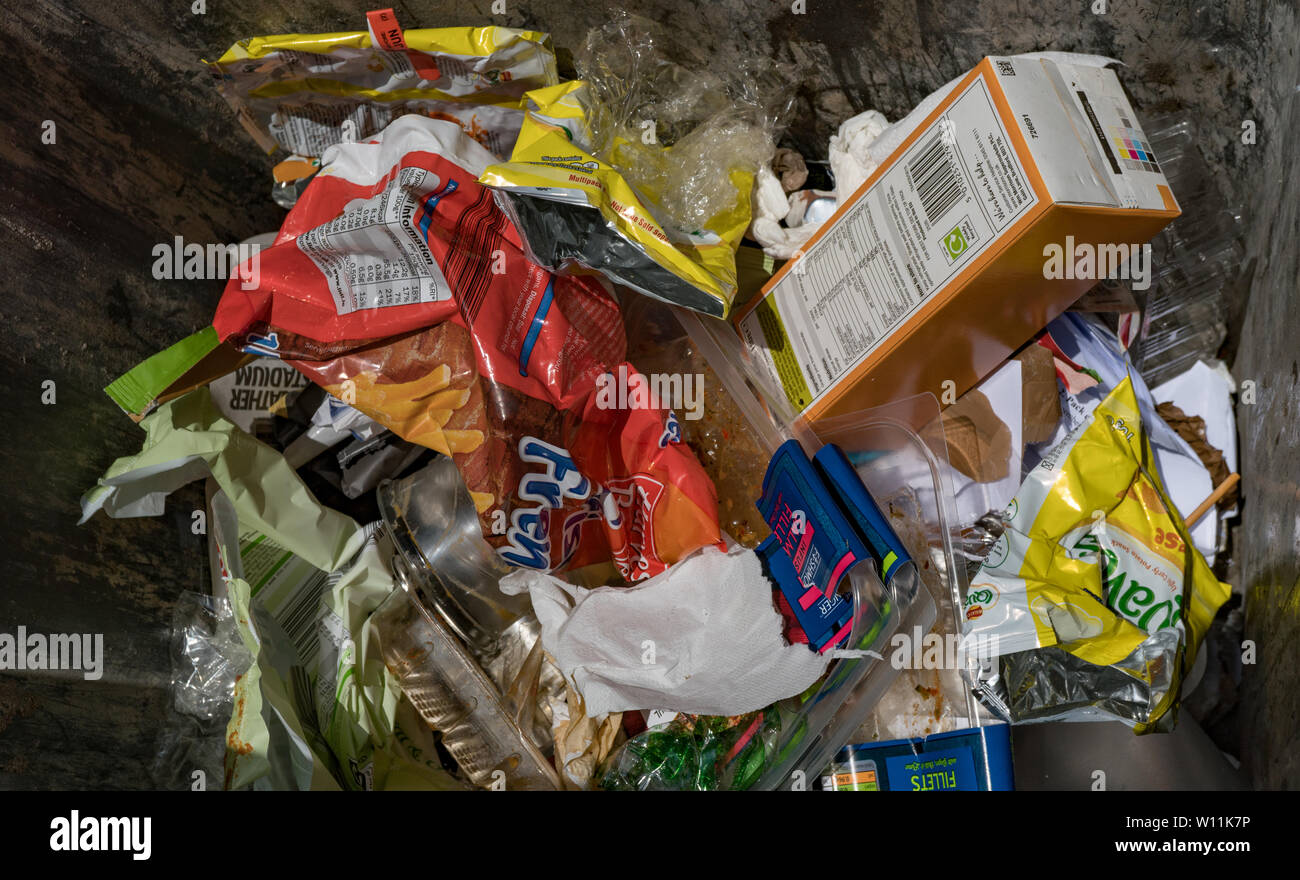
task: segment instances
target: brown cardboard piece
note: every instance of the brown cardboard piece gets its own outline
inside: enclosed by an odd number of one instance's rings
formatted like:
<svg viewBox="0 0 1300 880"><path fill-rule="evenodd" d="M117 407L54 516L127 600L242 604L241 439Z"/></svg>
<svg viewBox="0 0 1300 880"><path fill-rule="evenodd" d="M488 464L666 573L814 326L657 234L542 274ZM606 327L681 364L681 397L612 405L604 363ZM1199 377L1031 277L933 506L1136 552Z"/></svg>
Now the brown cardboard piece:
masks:
<svg viewBox="0 0 1300 880"><path fill-rule="evenodd" d="M992 482L1006 477L1013 451L1011 445L1013 433L995 411L985 395L976 388L961 396L943 412L939 420L930 423L922 433L928 441L936 439L935 435L940 425L948 448L951 463L956 470L976 482ZM1053 355L1049 350L1032 343L1014 357L1021 365L1022 391L1022 448L1014 451L1017 459L1023 457L1023 444L1044 442L1052 437L1061 418L1059 394Z"/></svg>
<svg viewBox="0 0 1300 880"><path fill-rule="evenodd" d="M1057 381L1052 352L1035 343L1028 346L1014 357L1021 363L1022 385L1022 443L1027 444L1044 442L1053 436L1062 415Z"/></svg>
<svg viewBox="0 0 1300 880"><path fill-rule="evenodd" d="M1157 404L1157 413L1187 442L1210 473L1213 487L1218 488L1230 475L1230 470L1221 451L1207 442L1204 420L1198 416L1189 416L1171 402ZM1229 510L1238 503L1240 491L1234 485L1217 503L1219 510Z"/></svg>
<svg viewBox="0 0 1300 880"><path fill-rule="evenodd" d="M942 437L946 440L951 464L962 474L977 482L991 482L1007 477L1011 452L1012 434L1009 427L996 415L986 396L978 390L970 390L944 411L937 422L931 422L922 433L927 442L935 440L934 433L942 426Z"/></svg>

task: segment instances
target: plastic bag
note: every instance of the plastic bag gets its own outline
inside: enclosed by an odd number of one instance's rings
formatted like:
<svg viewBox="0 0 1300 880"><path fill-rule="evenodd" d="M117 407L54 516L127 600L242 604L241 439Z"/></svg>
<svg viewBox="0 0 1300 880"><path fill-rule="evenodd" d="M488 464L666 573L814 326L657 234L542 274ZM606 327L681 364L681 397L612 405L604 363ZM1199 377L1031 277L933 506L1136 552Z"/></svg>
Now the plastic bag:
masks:
<svg viewBox="0 0 1300 880"><path fill-rule="evenodd" d="M139 454L118 459L82 500L83 522L101 509L114 518L161 514L169 492L209 474L221 490L212 492L208 520L214 588L226 592L242 644L255 661L236 681L225 736L224 788L331 789L461 788L464 784L446 773L436 759L431 731L418 717L381 660L369 616L393 589L391 541L372 527L364 528L343 514L321 505L281 455L220 417L205 387L164 405L142 421L146 439ZM216 670L222 667L206 660L194 669Z"/></svg>
<svg viewBox="0 0 1300 880"><path fill-rule="evenodd" d="M415 114L454 122L495 156L509 156L523 118L523 96L526 91L559 82L548 34L497 27L405 30L405 50L388 51L374 46L368 32L267 36L240 41L208 67L244 127L268 153L278 147L300 156L318 157L332 144L368 138L402 115Z"/></svg>
<svg viewBox="0 0 1300 880"><path fill-rule="evenodd" d="M742 65L725 79L711 72L686 70L663 59L648 28L624 14L605 27L592 30L575 63L584 79L528 93L529 108L510 162L488 168L479 181L498 190L500 202L523 234L531 259L557 272L583 265L641 293L715 316L726 316L736 292L735 252L751 220L750 196L756 172L774 155L774 136L791 100L789 85L773 67L755 62Z"/></svg>
<svg viewBox="0 0 1300 880"><path fill-rule="evenodd" d="M598 773L597 787L610 791L685 791L744 790L750 788L775 759L781 728L781 711L775 706L758 712L731 717L679 715L664 727L649 729L630 739L611 755Z"/></svg>
<svg viewBox="0 0 1300 880"><path fill-rule="evenodd" d="M233 707L234 683L254 661L242 641L229 602L225 599L186 591L181 595L174 613L172 702L176 711L205 721L218 720L223 727Z"/></svg>
<svg viewBox="0 0 1300 880"><path fill-rule="evenodd" d="M1014 721L1101 715L1126 720L1140 733L1172 728L1179 688L1218 609L1228 597L1231 589L1217 580L1194 545L1157 472L1132 382L1127 378L1029 474L1005 516L1007 526L966 594L963 648L969 656L1001 656L1006 692L995 697Z"/></svg>

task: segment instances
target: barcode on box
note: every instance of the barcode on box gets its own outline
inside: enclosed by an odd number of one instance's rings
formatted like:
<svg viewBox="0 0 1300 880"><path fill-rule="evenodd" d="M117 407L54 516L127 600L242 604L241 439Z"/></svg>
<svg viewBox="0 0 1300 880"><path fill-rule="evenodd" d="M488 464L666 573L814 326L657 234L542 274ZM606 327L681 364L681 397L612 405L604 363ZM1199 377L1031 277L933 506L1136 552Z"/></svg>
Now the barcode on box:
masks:
<svg viewBox="0 0 1300 880"><path fill-rule="evenodd" d="M934 226L952 206L965 196L965 185L954 158L945 141L943 126L937 126L938 130L934 133L921 151L907 163L907 176L910 184L920 200L930 226Z"/></svg>
<svg viewBox="0 0 1300 880"><path fill-rule="evenodd" d="M999 75L1006 77L1016 76L1012 62L1007 60L996 61Z"/></svg>

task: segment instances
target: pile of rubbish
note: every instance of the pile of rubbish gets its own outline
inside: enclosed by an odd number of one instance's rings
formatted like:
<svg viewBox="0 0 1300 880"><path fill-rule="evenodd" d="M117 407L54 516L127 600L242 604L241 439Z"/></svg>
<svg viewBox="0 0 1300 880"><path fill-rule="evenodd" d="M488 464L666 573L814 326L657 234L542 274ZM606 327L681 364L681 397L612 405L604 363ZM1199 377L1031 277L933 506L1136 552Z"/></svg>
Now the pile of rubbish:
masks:
<svg viewBox="0 0 1300 880"><path fill-rule="evenodd" d="M176 488L204 480L212 595L188 594L177 610L173 721L159 740L159 784L179 786L196 766L219 775L227 789L1011 789L1011 727L1056 719L1121 721L1139 734L1172 730L1201 644L1232 589L1213 573L1236 505L1232 377L1199 348L1171 357L1178 283L1195 284L1203 304L1227 274L1192 278L1198 247L1226 268L1231 227L1168 238L1184 250L1178 272L1153 272L1150 242L1180 217L1180 204L1107 58L1049 53L988 59L892 124L875 111L845 121L821 158L778 149L798 72L759 62L722 74L684 68L666 57L652 25L620 14L573 51L578 78L562 82L547 34L499 27L402 30L389 10L370 14L368 31L245 39L209 65L222 95L274 165L271 196L289 211L278 231L246 242L210 324L119 377L105 390L145 433L140 452L118 459L82 500L83 519L158 515ZM1155 388L1129 355L1132 346L1160 371Z"/></svg>

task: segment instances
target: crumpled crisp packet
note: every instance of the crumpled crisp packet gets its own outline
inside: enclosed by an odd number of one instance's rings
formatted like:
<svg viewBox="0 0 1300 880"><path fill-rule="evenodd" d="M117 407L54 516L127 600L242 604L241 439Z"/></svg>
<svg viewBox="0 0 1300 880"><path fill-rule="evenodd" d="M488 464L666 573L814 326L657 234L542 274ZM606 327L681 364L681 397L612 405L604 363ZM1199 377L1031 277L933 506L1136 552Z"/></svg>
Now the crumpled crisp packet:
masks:
<svg viewBox="0 0 1300 880"><path fill-rule="evenodd" d="M1006 530L971 583L964 604L966 623L961 646L968 656L1002 656L1007 709L1015 722L1102 715L1121 718L1141 733L1172 728L1179 688L1216 613L1231 591L1216 579L1194 544L1158 473L1132 382L1126 378L1032 470L1005 514Z"/></svg>
<svg viewBox="0 0 1300 880"><path fill-rule="evenodd" d="M214 496L208 528L217 550L220 574L244 642L256 663L236 682L234 711L227 730L225 788L357 789L406 788L460 789L465 786L442 769L430 731L413 712L382 660L368 618L394 587L383 536L318 503L281 455L219 416L206 387L164 405L140 422L147 435L141 453L118 459L82 501L83 523L100 509L114 518L161 514L167 494L191 481L211 476L221 488Z"/></svg>
<svg viewBox="0 0 1300 880"><path fill-rule="evenodd" d="M329 146L348 140L364 140L401 115L414 114L454 122L495 155L508 157L522 121L523 93L558 81L549 35L540 32L499 27L406 29L403 49L389 50L375 45L367 31L263 36L239 41L209 67L221 91L247 131L267 153L277 148L306 157L320 156Z"/></svg>
<svg viewBox="0 0 1300 880"><path fill-rule="evenodd" d="M497 190L497 199L520 232L532 261L560 273L582 266L648 296L718 317L726 317L737 292L736 250L751 220L751 193L756 173L770 164L775 133L794 92L783 74L754 58L719 70L686 70L668 61L657 48L656 25L623 13L604 26L590 31L584 48L574 54L581 79L528 91L525 117L509 161L488 167L478 182Z"/></svg>

